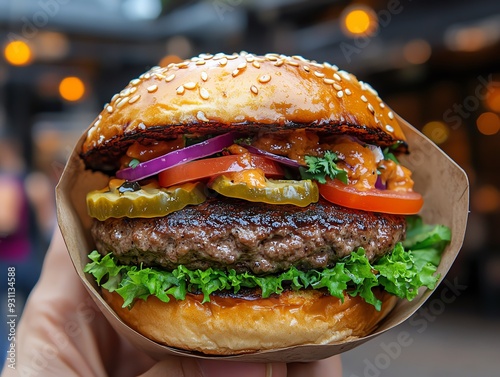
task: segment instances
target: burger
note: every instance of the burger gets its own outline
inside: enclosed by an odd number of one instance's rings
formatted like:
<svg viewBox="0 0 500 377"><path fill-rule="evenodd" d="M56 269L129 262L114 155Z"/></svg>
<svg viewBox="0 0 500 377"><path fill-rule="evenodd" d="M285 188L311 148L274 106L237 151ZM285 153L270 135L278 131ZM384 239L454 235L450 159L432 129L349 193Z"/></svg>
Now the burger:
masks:
<svg viewBox="0 0 500 377"><path fill-rule="evenodd" d="M110 100L88 130L80 154L86 168L109 175L108 185L86 194L88 214L93 220L91 232L95 245L85 269L101 288L103 297L124 323L149 339L174 348L211 355L233 355L310 344L329 344L363 337L372 332L399 300L415 298L421 287L434 288L439 278L435 274L440 254L450 235L441 227L424 225L417 215L423 204L422 196L413 189L412 172L397 159L410 151L394 113L371 86L334 65L276 54L256 55L247 53L229 54L205 54L163 67L154 67L133 80Z"/></svg>

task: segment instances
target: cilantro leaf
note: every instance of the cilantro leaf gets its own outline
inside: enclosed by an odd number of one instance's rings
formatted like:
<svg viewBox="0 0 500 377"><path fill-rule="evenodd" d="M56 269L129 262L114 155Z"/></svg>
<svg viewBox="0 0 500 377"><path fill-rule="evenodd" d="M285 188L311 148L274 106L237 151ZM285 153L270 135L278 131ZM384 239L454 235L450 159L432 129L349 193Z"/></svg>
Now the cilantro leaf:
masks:
<svg viewBox="0 0 500 377"><path fill-rule="evenodd" d="M137 159L132 159L129 163L129 165L128 166L134 169L135 168L140 164L140 161Z"/></svg>
<svg viewBox="0 0 500 377"><path fill-rule="evenodd" d="M337 154L330 151L326 151L323 157L305 156L305 160L308 166L307 169L303 167L299 168L302 179L309 179L318 181L320 183L326 183L326 178L328 177L332 179L338 179L345 184L348 184L347 172L344 170L337 167L336 163L338 160Z"/></svg>
<svg viewBox="0 0 500 377"><path fill-rule="evenodd" d="M400 163L396 156L394 154L391 150L393 148L389 147L387 147L382 150L382 151L384 158L384 160L391 160L397 164L399 165Z"/></svg>

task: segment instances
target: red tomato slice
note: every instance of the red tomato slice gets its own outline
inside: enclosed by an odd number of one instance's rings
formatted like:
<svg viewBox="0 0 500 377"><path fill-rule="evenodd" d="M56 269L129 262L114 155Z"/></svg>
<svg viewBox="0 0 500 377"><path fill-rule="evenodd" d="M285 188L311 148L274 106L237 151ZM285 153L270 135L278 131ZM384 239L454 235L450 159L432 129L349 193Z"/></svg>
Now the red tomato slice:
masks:
<svg viewBox="0 0 500 377"><path fill-rule="evenodd" d="M282 168L275 162L264 157L248 154L241 154L239 155L232 155L198 160L175 166L159 173L159 184L164 187L168 187L186 182L197 181L202 181L224 173L241 171L247 169L253 169L258 168L262 170L267 177L276 178L283 177L284 173Z"/></svg>
<svg viewBox="0 0 500 377"><path fill-rule="evenodd" d="M318 184L320 194L328 201L345 207L367 211L406 215L415 214L419 212L423 205L423 199L421 194L414 192L401 192L389 190L385 190L373 189L365 191L359 190L352 186L348 186L337 180L328 180L326 184Z"/></svg>

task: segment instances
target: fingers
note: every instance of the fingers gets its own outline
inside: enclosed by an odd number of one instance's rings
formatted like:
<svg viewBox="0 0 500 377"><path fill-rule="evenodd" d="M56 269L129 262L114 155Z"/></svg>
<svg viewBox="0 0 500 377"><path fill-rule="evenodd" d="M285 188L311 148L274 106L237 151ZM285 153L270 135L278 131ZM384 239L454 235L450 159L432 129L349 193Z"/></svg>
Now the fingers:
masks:
<svg viewBox="0 0 500 377"><path fill-rule="evenodd" d="M310 377L342 377L342 371L341 360L339 355L330 358L314 362L306 363L292 363L288 365L288 377L301 377L305 376Z"/></svg>
<svg viewBox="0 0 500 377"><path fill-rule="evenodd" d="M280 363L272 363L265 364L207 360L196 360L194 359L173 357L157 363L151 369L138 377L158 377L167 375L170 377L261 377L287 377L286 364Z"/></svg>

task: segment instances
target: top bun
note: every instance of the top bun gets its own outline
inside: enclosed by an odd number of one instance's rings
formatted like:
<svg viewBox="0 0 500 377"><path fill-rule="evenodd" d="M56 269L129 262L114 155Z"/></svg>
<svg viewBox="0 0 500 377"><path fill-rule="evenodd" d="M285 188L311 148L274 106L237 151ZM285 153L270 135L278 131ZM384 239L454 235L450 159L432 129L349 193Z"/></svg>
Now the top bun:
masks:
<svg viewBox="0 0 500 377"><path fill-rule="evenodd" d="M88 167L98 170L111 171L117 168L117 160L137 138L146 143L156 140L166 140L182 134L217 134L233 130L253 134L261 130L278 130L304 128L319 132L351 134L366 142L383 146L401 142L400 150L406 151L405 137L394 115L372 87L360 81L353 75L327 63L320 64L297 56L290 57L277 54L259 56L243 53L227 55L221 53L214 55L204 54L179 63L172 63L165 67L155 67L132 81L106 105L89 130L82 149L82 156Z"/></svg>

